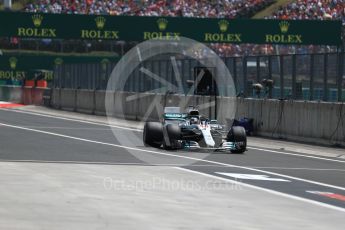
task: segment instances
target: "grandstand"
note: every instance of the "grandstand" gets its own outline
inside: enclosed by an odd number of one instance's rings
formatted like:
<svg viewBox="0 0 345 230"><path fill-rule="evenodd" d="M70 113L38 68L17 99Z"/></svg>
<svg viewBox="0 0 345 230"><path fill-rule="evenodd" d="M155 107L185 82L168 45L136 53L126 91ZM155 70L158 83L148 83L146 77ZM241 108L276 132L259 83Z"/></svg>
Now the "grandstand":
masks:
<svg viewBox="0 0 345 230"><path fill-rule="evenodd" d="M299 20L311 19L316 20L340 20L345 23L345 0L250 0L246 1L238 0L157 0L108 0L104 1L94 0L20 0L14 2L19 10L23 12L38 13L66 14L132 16L154 16L208 18L218 18L237 19L254 17L264 11L270 14L265 16L266 19ZM274 98L295 97L306 99L310 98L337 101L339 89L337 80L339 69L336 65L345 64L342 59L338 59L337 54L341 54L339 47L307 45L272 45L216 43L207 44L220 56L225 58L241 79L241 74L248 76L247 83L241 82L240 89L249 89L251 84L267 76L272 76L280 86L272 91ZM63 53L70 55L80 54L89 55L101 52L107 56L118 57L123 55L140 41L88 40L22 38L14 37L1 37L0 42L1 50L5 53L11 51L11 56L14 51L21 54L25 51L37 54L43 51L48 51L59 57ZM260 70L259 62L264 62L268 65ZM247 67L247 63L254 63L252 67ZM296 66L303 66L303 68L296 70ZM313 83L309 75L314 75ZM285 82L279 83L279 80L284 78ZM295 90L297 81L299 92ZM279 2L281 7L274 8ZM268 12L268 8L277 10ZM200 56L204 56L201 50L196 52L200 52ZM243 73L245 68L249 72ZM345 85L345 80L341 83Z"/></svg>
<svg viewBox="0 0 345 230"><path fill-rule="evenodd" d="M14 0L13 3L24 12L35 12L65 14L82 14L144 16L194 17L225 18L250 18L276 2L276 0L249 0L245 1L239 0L157 0L108 0L104 1L94 0ZM71 52L86 53L94 51L109 51L121 55L137 43L132 44L120 42L92 41L66 41L44 40L32 41L22 40L18 38L0 38L0 44L3 49L18 50L40 50L58 52ZM280 1L286 5L264 18L275 19L293 19L342 20L345 24L345 1L341 0L295 0ZM296 53L300 54L329 52L336 51L336 47L294 46L285 46L275 47L271 45L263 45L243 44L239 45L225 44L210 44L211 48L213 49L221 56L265 55L280 54L292 54Z"/></svg>

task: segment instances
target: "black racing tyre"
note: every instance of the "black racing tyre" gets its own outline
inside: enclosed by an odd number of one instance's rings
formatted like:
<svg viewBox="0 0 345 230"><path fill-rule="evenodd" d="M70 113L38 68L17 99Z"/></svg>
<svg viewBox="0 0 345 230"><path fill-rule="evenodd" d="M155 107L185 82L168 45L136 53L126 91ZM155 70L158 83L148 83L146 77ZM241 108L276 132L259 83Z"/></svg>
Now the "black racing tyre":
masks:
<svg viewBox="0 0 345 230"><path fill-rule="evenodd" d="M163 136L164 134L163 141L163 145L164 149L169 150L176 149L180 146L177 146L177 140L180 140L181 138L181 130L179 126L177 125L169 124L164 127Z"/></svg>
<svg viewBox="0 0 345 230"><path fill-rule="evenodd" d="M240 126L235 126L231 128L227 135L227 141L232 142L242 142L245 144L239 149L230 151L233 153L244 153L246 150L247 143L247 139L246 132L244 128Z"/></svg>
<svg viewBox="0 0 345 230"><path fill-rule="evenodd" d="M144 126L143 137L143 141L145 146L149 146L159 148L161 145L163 141L163 133L162 124L159 122L146 122Z"/></svg>
<svg viewBox="0 0 345 230"><path fill-rule="evenodd" d="M177 125L169 124L165 126L167 133L169 137L170 138L174 140L176 140L180 139L181 135L181 130L179 126Z"/></svg>

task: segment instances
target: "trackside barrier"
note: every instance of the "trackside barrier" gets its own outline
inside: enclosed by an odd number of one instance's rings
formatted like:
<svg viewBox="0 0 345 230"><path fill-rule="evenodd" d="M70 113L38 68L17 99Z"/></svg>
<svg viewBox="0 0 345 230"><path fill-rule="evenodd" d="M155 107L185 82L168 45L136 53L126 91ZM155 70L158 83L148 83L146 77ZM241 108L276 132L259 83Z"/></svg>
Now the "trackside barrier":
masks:
<svg viewBox="0 0 345 230"><path fill-rule="evenodd" d="M105 100L105 91L103 90L98 90L96 91L95 92L95 108L94 113L97 115L106 115Z"/></svg>
<svg viewBox="0 0 345 230"><path fill-rule="evenodd" d="M337 144L345 146L345 107L344 103L331 103L321 102L299 101L275 100L243 99L237 99L237 117L247 117L254 118L255 127L258 135L262 136L279 138L300 141L314 142L326 144Z"/></svg>
<svg viewBox="0 0 345 230"><path fill-rule="evenodd" d="M75 111L77 107L76 102L76 96L77 90L71 89L64 89L59 92L60 94L58 95L59 101L59 108L70 111Z"/></svg>
<svg viewBox="0 0 345 230"><path fill-rule="evenodd" d="M336 103L267 99L258 99L217 97L217 116L219 121L224 124L229 123L228 119L234 113L236 113L236 118L243 117L254 118L254 123L256 135L293 140L327 144L337 144L345 146L345 105L342 103ZM126 119L141 120L145 117L154 120L159 119L158 114L164 112L154 110L148 115L149 108L154 100L161 103L162 107L155 109L162 110L163 105L177 105L189 99L189 103L183 103L187 106L214 102L214 97L204 96L188 96L153 94L144 93L138 94L127 92L113 92L111 96L114 105L113 109L110 113L112 116ZM105 115L105 91L62 89L53 89L52 94L51 103L53 107L93 114ZM208 108L203 108L200 112L208 117L215 117L215 111ZM122 112L118 103L122 103ZM231 111L231 108L236 108L236 111ZM237 104L237 108L232 106Z"/></svg>
<svg viewBox="0 0 345 230"><path fill-rule="evenodd" d="M27 105L32 104L33 104L33 100L32 96L33 87L29 86L24 86L22 89L22 103Z"/></svg>
<svg viewBox="0 0 345 230"><path fill-rule="evenodd" d="M76 93L76 106L75 110L78 112L94 114L95 108L95 90L77 90Z"/></svg>
<svg viewBox="0 0 345 230"><path fill-rule="evenodd" d="M43 102L43 98L44 92L48 89L46 88L39 87L23 86L25 87L19 86L0 86L0 101L6 101L10 102L23 104L28 105L42 105L44 101Z"/></svg>
<svg viewBox="0 0 345 230"><path fill-rule="evenodd" d="M43 105L44 102L43 97L45 90L47 90L47 88L38 87L34 87L24 86L22 89L22 96L21 103L25 105Z"/></svg>
<svg viewBox="0 0 345 230"><path fill-rule="evenodd" d="M8 85L2 85L4 86L0 86L0 101L6 101L16 103L22 103L22 87L20 86Z"/></svg>

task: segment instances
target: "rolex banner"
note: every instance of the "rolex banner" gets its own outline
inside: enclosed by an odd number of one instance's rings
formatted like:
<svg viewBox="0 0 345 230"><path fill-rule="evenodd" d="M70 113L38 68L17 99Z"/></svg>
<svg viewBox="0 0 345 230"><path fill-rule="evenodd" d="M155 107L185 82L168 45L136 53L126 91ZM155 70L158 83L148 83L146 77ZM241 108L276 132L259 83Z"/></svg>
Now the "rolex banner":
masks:
<svg viewBox="0 0 345 230"><path fill-rule="evenodd" d="M341 45L341 21L292 20L236 19L185 18L177 17L149 17L127 16L91 15L49 14L35 13L0 12L0 36L32 38L86 39L109 40L142 41L151 39L164 40L178 40L183 36L205 43L242 43L265 44L288 44Z"/></svg>
<svg viewBox="0 0 345 230"><path fill-rule="evenodd" d="M28 77L28 73L33 70L44 70L44 79L48 81L53 80L53 71L55 66L63 64L86 63L98 63L105 64L118 61L117 57L88 56L61 56L39 55L6 55L8 54L0 56L0 85L8 84L11 85L15 81L21 81Z"/></svg>

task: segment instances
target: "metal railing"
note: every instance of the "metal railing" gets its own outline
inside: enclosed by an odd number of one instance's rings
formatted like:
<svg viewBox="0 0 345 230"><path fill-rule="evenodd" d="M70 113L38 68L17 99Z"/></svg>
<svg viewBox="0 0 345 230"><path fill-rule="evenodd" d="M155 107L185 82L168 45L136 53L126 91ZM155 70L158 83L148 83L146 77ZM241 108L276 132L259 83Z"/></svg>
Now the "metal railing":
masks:
<svg viewBox="0 0 345 230"><path fill-rule="evenodd" d="M268 97L280 99L307 100L338 101L345 101L344 53L325 53L323 54L306 54L259 56L227 57L223 59L233 78L236 88L237 94L246 97ZM58 88L86 89L97 90L105 90L107 86L107 82L116 63L104 64L84 63L86 64L64 64L56 67L54 75L53 87ZM145 61L139 64L129 77L123 90L133 92L143 92L161 87L160 83L145 75L139 68L144 67L159 76L163 77L168 81L174 83L174 72L170 59L163 57ZM186 81L194 79L195 73L195 68L200 67L200 63L196 60L179 58L177 62L184 87L188 87ZM261 83L264 79L269 79L273 80L274 84L269 94L263 90L262 92L258 93L253 89L253 84L257 83Z"/></svg>

